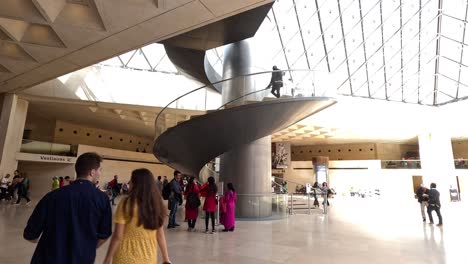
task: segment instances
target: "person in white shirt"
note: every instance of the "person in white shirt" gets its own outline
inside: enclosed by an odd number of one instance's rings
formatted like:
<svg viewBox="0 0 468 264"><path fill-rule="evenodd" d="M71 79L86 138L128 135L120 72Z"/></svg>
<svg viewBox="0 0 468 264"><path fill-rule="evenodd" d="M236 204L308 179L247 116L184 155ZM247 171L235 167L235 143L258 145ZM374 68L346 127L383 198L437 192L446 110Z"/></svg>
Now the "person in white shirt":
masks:
<svg viewBox="0 0 468 264"><path fill-rule="evenodd" d="M0 184L0 200L2 200L6 198L7 191L9 186L11 183L10 178L10 174L7 174L1 179Z"/></svg>

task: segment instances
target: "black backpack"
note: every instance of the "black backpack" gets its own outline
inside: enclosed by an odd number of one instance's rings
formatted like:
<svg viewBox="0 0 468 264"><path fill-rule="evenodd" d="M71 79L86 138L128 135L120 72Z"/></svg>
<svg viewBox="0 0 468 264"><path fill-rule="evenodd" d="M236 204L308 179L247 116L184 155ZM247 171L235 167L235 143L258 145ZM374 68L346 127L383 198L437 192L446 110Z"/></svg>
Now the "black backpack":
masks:
<svg viewBox="0 0 468 264"><path fill-rule="evenodd" d="M168 200L171 194L171 187L172 181L170 182L169 183L164 185L162 191L162 196L164 200Z"/></svg>
<svg viewBox="0 0 468 264"><path fill-rule="evenodd" d="M196 194L192 192L187 195L187 204L189 208L193 209L198 208L201 204L200 200Z"/></svg>
<svg viewBox="0 0 468 264"><path fill-rule="evenodd" d="M198 208L201 204L201 202L198 196L195 192L189 192L187 196L186 202L189 208L193 209ZM192 188L193 190L193 185Z"/></svg>

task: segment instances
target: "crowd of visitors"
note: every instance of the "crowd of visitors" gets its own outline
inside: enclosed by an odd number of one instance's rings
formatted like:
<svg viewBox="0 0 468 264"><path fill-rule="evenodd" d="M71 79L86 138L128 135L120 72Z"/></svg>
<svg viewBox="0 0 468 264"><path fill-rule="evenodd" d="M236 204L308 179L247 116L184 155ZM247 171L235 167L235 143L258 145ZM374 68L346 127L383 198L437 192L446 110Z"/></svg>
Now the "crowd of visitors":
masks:
<svg viewBox="0 0 468 264"><path fill-rule="evenodd" d="M207 182L202 186L194 176L187 177L183 177L179 171L175 171L173 179L169 182L162 184L162 195L164 199L168 200L169 218L167 229L171 229L180 226L176 220L178 207L182 205L185 197L185 221L187 221L189 232L196 232L195 226L198 218L199 208L201 205L201 198L204 198L202 210L205 212L205 233L212 234L216 232L215 225L215 214L218 210L219 205L219 218L220 222L225 228L221 231L228 232L233 232L235 227L235 206L237 199L234 187L232 183L227 183L227 191L223 196L219 196L217 184L214 177L209 177ZM209 228L211 222L211 231Z"/></svg>
<svg viewBox="0 0 468 264"><path fill-rule="evenodd" d="M10 174L6 174L5 176L1 178L0 183L0 201L5 201L13 203L20 205L23 198L26 200L26 204L29 205L31 201L28 195L30 182L28 177L26 177L26 173L15 170L12 179Z"/></svg>
<svg viewBox="0 0 468 264"><path fill-rule="evenodd" d="M52 179L52 185L51 189L52 191L62 187L70 185L72 182L70 176L64 176L66 177L58 176L54 176Z"/></svg>
<svg viewBox="0 0 468 264"><path fill-rule="evenodd" d="M213 177L208 178L208 182L202 185L193 177L183 177L179 171L174 171L174 178L170 181L158 175L157 180L148 169L133 170L129 183L119 184L117 174L106 186L117 193L127 194L120 200L112 220L111 204L117 194L110 198L99 187L99 181L102 171L102 159L97 153L84 153L76 160L75 169L77 177L75 181L71 181L70 177L52 177L52 190L41 199L32 213L24 230L23 237L27 240L37 244L31 263L94 263L97 249L111 237L104 263L157 263L159 247L163 263L170 263L163 226L166 216L169 216L167 228L175 228L179 225L176 221L178 207L185 201L185 219L188 224L188 231L194 232L202 197L206 198L202 208L205 213L205 233L215 233L215 213L219 207L220 223L224 225L223 232L232 232L235 228L235 209L237 197L233 183L228 183L226 193L218 199L218 187ZM15 181L18 191L18 201L23 198L29 199L24 191L29 181L17 171L17 178L10 183L10 174L0 180L2 198ZM163 204L163 198L168 200L169 215ZM208 228L211 219L211 232ZM112 221L115 226L112 234Z"/></svg>

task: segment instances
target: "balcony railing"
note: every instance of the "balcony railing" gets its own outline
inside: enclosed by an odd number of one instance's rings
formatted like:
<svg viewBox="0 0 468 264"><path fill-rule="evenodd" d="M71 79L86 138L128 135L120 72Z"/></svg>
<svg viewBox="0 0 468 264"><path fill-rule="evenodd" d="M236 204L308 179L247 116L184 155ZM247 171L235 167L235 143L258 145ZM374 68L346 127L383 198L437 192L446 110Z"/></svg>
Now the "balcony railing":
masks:
<svg viewBox="0 0 468 264"><path fill-rule="evenodd" d="M283 70L259 72L225 79L215 82L209 85L217 84L225 87L232 87L232 91L237 97L223 104L220 97L213 98L207 97L205 91L208 85L197 88L179 96L167 104L158 114L155 121L156 137L160 135L166 130L186 120L178 120L167 118L167 114L175 109L180 109L203 110L207 111L212 110L219 110L239 105L277 99L271 93L270 83L273 73L278 74L285 78L273 83L280 84L279 90L282 98L335 96L337 91L326 87L315 87L315 72L307 69L297 69L295 70ZM293 81L286 77L291 71L303 77ZM198 102L204 97L204 103L194 108L189 104L192 102Z"/></svg>
<svg viewBox="0 0 468 264"><path fill-rule="evenodd" d="M382 160L381 163L381 168L384 169L421 169L421 164L420 160Z"/></svg>
<svg viewBox="0 0 468 264"><path fill-rule="evenodd" d="M455 161L454 159L454 164L456 169L468 169L468 159L456 159Z"/></svg>
<svg viewBox="0 0 468 264"><path fill-rule="evenodd" d="M28 140L23 139L21 147L19 151L25 153L40 154L44 154L62 156L68 156L77 157L77 152L78 146L74 145L62 144L47 142Z"/></svg>

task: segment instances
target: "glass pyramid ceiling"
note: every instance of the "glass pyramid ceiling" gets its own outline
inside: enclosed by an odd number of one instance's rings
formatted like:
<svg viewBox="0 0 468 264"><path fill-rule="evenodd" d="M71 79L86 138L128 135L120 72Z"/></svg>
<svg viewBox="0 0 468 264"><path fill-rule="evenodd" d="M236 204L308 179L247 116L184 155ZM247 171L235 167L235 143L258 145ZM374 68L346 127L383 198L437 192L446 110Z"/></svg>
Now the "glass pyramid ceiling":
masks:
<svg viewBox="0 0 468 264"><path fill-rule="evenodd" d="M256 35L256 40L268 39L267 46L270 65L277 65L282 69L309 69L332 76L326 86L337 90L338 94L361 97L430 105L438 105L468 98L468 53L465 49L468 44L468 37L466 33L468 0L281 0L277 0ZM165 72L173 74L178 72L164 53L164 48L159 44L152 44L101 63L101 64L144 70ZM223 47L207 52L208 59L219 72L222 68ZM289 77L296 79L306 78L297 74Z"/></svg>

